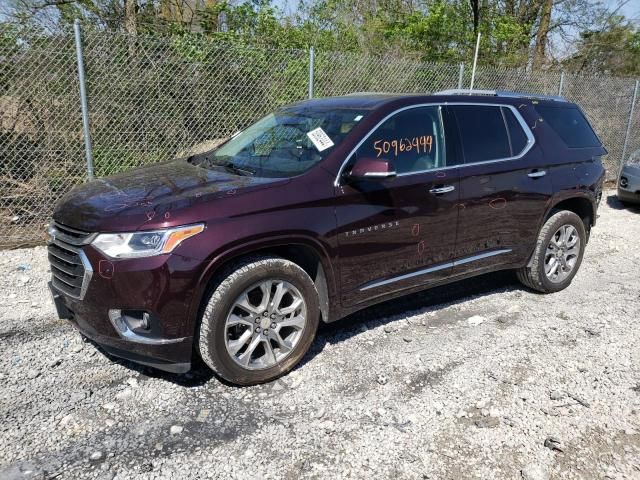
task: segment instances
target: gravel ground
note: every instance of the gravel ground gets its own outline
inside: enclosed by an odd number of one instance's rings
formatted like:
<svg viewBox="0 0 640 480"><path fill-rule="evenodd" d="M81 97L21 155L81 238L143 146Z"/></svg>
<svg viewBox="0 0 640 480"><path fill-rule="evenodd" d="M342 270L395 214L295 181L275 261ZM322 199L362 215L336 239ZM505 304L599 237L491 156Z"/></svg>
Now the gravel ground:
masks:
<svg viewBox="0 0 640 480"><path fill-rule="evenodd" d="M296 478L565 479L640 478L640 305L640 209L623 209L611 195L603 205L580 271L570 288L554 295L539 295L521 288L511 273L492 274L387 303L321 329L311 351L295 372L271 384L240 389L225 385L201 368L178 377L108 358L91 344L85 344L69 324L56 318L46 288L48 272L44 247L0 252L0 416L0 478Z"/></svg>

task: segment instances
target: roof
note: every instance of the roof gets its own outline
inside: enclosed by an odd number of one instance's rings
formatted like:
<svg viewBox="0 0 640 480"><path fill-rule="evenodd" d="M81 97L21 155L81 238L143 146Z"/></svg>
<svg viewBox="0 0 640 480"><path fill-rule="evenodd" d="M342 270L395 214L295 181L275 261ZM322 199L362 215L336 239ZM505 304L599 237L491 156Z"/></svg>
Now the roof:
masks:
<svg viewBox="0 0 640 480"><path fill-rule="evenodd" d="M414 102L431 102L436 99L440 102L448 102L452 103L461 102L494 103L498 97L501 103L513 103L520 102L524 99L529 100L536 100L544 102L568 102L562 97L550 96L527 93L487 90L465 90L455 89L426 94L415 94L360 92L342 96L308 99L294 104L298 106L303 105L315 108L328 109L337 109L342 108L371 110L392 103L410 104Z"/></svg>
<svg viewBox="0 0 640 480"><path fill-rule="evenodd" d="M318 108L334 109L339 108L368 109L374 109L389 102L413 96L408 94L376 93L357 93L348 95L331 97L316 98L294 103L293 105L306 105Z"/></svg>

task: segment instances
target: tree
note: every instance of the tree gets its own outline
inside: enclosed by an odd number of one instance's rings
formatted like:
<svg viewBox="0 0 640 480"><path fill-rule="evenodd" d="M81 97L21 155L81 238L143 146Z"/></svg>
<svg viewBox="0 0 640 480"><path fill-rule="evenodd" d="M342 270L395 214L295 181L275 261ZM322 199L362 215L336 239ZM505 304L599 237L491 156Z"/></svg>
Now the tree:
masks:
<svg viewBox="0 0 640 480"><path fill-rule="evenodd" d="M477 35L480 18L479 5L479 0L470 0L470 3L473 16L473 29L474 35Z"/></svg>
<svg viewBox="0 0 640 480"><path fill-rule="evenodd" d="M137 21L136 17L137 9L136 0L124 0L125 4L125 19L124 21L125 25L125 29L130 35L135 36L137 35Z"/></svg>
<svg viewBox="0 0 640 480"><path fill-rule="evenodd" d="M607 24L601 29L597 31L586 31L581 33L580 39L577 44L576 52L562 63L564 67L580 72L594 72L621 75L640 75L640 30L621 16L614 16L608 20Z"/></svg>
<svg viewBox="0 0 640 480"><path fill-rule="evenodd" d="M590 65L595 51L601 58L606 52L596 48L597 44L624 33L614 31L610 19L617 18L605 0L303 0L294 14L285 14L273 0L3 0L12 6L8 12L2 12L12 25L49 32L66 28L76 18L82 18L85 24L97 29L126 31L133 36L139 33L197 37L204 36L217 41L285 48L307 49L311 45L322 51L361 52L376 56L392 55L431 61L468 61L472 58L477 33L482 32L479 63L511 67L531 67L538 69L561 62L553 58L561 58L580 47L583 61ZM611 58L608 68L617 68ZM593 44L589 46L589 36L593 36Z"/></svg>
<svg viewBox="0 0 640 480"><path fill-rule="evenodd" d="M533 67L538 70L544 63L546 56L546 49L551 22L551 18L553 6L553 0L543 0L542 4L538 29L536 34L534 58L533 61Z"/></svg>

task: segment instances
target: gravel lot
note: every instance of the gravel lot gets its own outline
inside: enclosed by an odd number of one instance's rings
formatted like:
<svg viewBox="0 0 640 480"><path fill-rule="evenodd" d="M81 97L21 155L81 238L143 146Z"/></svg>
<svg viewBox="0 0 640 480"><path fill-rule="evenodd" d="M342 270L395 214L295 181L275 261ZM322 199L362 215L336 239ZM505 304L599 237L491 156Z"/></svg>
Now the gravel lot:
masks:
<svg viewBox="0 0 640 480"><path fill-rule="evenodd" d="M570 288L553 295L539 295L521 288L511 273L493 274L387 303L321 329L310 353L293 373L271 384L246 388L227 387L202 368L177 377L108 358L92 345L84 343L69 324L56 318L45 286L49 275L44 247L0 252L0 416L0 478L296 478L563 479L640 478L640 209L623 209L611 192L602 206L581 270Z"/></svg>

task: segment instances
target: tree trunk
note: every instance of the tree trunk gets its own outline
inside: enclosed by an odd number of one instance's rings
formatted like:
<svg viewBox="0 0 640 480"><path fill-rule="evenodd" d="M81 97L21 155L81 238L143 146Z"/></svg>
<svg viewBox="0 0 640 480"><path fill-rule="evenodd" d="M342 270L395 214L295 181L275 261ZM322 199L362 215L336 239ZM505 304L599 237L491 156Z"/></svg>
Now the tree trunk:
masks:
<svg viewBox="0 0 640 480"><path fill-rule="evenodd" d="M221 22L221 17L218 15L210 15L208 19L211 25L212 30L217 32L222 31L226 31L222 28ZM205 9L210 10L217 4L217 0L205 0L204 7L205 5ZM223 15L222 19L224 19Z"/></svg>
<svg viewBox="0 0 640 480"><path fill-rule="evenodd" d="M479 0L470 0L470 5L472 10L474 35L477 36L479 24Z"/></svg>
<svg viewBox="0 0 640 480"><path fill-rule="evenodd" d="M127 33L133 36L137 36L137 29L136 12L137 8L136 4L136 0L125 0L125 29Z"/></svg>
<svg viewBox="0 0 640 480"><path fill-rule="evenodd" d="M553 0L544 0L541 11L538 31L536 35L535 52L533 62L533 69L539 69L544 64L546 57L546 49L551 19Z"/></svg>
<svg viewBox="0 0 640 480"><path fill-rule="evenodd" d="M506 0L505 3L505 11L509 16L514 17L516 16L515 0Z"/></svg>

